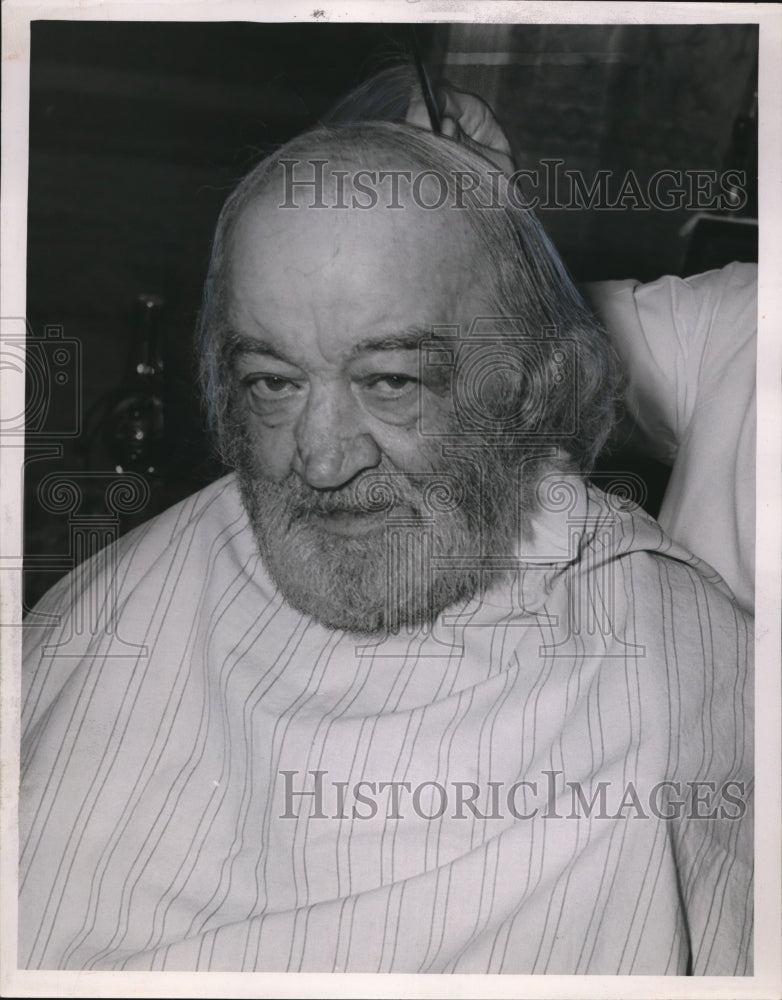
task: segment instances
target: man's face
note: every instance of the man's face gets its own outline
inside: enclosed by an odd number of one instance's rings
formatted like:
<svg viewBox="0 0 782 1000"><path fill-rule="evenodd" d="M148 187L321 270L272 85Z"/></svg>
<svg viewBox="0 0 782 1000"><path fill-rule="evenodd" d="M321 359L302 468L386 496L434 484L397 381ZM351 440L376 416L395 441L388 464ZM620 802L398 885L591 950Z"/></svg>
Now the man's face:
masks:
<svg viewBox="0 0 782 1000"><path fill-rule="evenodd" d="M235 343L233 425L239 441L237 467L242 494L267 568L289 602L328 626L365 633L428 621L451 602L474 596L482 578L476 568L434 572L428 584L426 562L433 556L476 556L487 548L486 525L494 528L489 549L507 548L512 530L504 521L500 529L494 488L486 500L482 479L504 475L505 469L487 468L488 459L444 457L438 429L445 435L454 428L450 387L442 375L420 380L419 341L431 336L432 325L469 325L487 310L462 213L452 209L432 211L409 205L401 209L280 209L272 198L264 195L247 206L234 233L229 282L229 323ZM432 484L438 482L458 499L444 508L430 502ZM394 556L389 554L403 518L405 542ZM419 429L422 417L429 433L424 438Z"/></svg>

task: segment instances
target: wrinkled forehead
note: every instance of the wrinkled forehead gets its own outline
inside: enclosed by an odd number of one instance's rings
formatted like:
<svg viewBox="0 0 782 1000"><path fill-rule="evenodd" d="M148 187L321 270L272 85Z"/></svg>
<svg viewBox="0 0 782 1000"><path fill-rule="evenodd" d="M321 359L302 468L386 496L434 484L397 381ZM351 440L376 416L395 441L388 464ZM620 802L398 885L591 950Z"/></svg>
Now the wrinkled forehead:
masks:
<svg viewBox="0 0 782 1000"><path fill-rule="evenodd" d="M482 251L463 205L458 203L446 179L433 169L416 171L412 166L361 166L347 159L329 160L323 155L292 157L273 166L261 188L247 200L234 224L231 245L231 273L235 276L244 263L267 270L270 262L292 261L297 271L306 275L327 266L334 269L358 267L370 274L374 263L379 273L398 274L414 284L429 282L457 287L470 276L482 271Z"/></svg>
<svg viewBox="0 0 782 1000"><path fill-rule="evenodd" d="M248 332L259 329L285 343L302 341L312 334L325 352L333 354L373 335L393 336L414 327L419 330L442 325L470 325L476 315L485 311L487 280L464 212L449 204L428 207L414 199L412 191L392 190L389 198L367 196L373 177L346 174L350 167L344 163L323 172L323 184L312 175L312 164L306 164L310 175L303 178L316 185L286 192L273 184L265 187L245 204L234 228L228 276L227 318L234 329ZM364 201L353 203L351 194L363 193Z"/></svg>

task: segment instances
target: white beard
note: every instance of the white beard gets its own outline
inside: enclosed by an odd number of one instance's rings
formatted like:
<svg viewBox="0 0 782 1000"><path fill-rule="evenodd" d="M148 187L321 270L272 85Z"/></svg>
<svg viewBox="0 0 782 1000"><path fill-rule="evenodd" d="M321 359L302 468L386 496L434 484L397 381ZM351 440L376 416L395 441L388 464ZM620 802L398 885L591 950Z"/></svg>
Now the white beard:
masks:
<svg viewBox="0 0 782 1000"><path fill-rule="evenodd" d="M255 466L247 433L242 434L236 464L241 493L266 569L288 603L328 627L358 633L394 632L432 622L448 606L469 600L507 576L507 571L488 566L489 557L513 555L518 531L520 507L515 475L496 453L483 452L479 462L465 459L440 459L439 468L427 475L409 475L384 467L362 474L343 488L328 491L312 489L293 473L280 483L269 480ZM336 533L323 527L324 518L339 512L360 516L373 515L370 529L358 535ZM457 557L457 566L437 561L444 557ZM482 489L482 482L491 483L491 489Z"/></svg>

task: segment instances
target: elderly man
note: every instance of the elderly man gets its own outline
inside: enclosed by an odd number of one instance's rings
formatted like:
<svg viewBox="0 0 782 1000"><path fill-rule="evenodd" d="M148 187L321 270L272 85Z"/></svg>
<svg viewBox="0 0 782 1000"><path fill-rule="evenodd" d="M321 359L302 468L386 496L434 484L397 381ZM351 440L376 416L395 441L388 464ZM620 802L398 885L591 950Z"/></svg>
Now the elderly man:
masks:
<svg viewBox="0 0 782 1000"><path fill-rule="evenodd" d="M516 209L506 183L480 155L413 127L381 124L318 130L301 137L258 166L230 197L218 224L201 323L204 382L214 429L235 472L131 534L57 586L39 607L54 624L30 631L24 711L20 964L41 969L747 974L751 969L749 622L717 575L670 539L642 512L587 485L584 476L611 428L617 384L612 353L532 215ZM84 625L91 609L104 610L100 627Z"/></svg>

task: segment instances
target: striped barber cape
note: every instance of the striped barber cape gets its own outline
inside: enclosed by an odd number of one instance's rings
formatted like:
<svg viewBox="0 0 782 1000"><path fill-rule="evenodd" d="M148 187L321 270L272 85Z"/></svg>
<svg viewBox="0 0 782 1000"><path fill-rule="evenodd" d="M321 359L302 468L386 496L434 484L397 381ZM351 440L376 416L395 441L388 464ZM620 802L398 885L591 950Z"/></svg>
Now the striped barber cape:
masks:
<svg viewBox="0 0 782 1000"><path fill-rule="evenodd" d="M646 514L572 478L535 517L533 541L521 545L514 582L443 614L427 629L374 638L328 630L288 606L265 573L233 477L226 477L131 533L55 585L25 628L20 881L20 966L47 969L663 974L751 974L751 624L715 573L665 536Z"/></svg>

